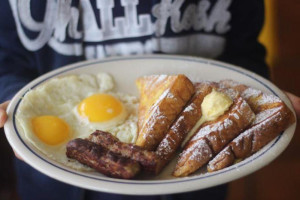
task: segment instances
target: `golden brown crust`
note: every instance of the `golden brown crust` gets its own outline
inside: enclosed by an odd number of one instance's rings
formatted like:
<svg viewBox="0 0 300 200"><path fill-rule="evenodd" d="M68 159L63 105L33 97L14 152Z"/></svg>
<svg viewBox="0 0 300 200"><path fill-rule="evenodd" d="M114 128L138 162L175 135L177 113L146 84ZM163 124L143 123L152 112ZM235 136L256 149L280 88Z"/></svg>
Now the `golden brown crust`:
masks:
<svg viewBox="0 0 300 200"><path fill-rule="evenodd" d="M242 96L249 104L256 115L256 119L251 125L251 127L242 133L229 144L211 161L209 163L207 167L208 171L214 171L222 169L233 164L236 159L243 159L251 155L259 150L264 146L275 138L284 130L295 121L294 115L286 105L276 96L262 93L260 90L254 89L244 85L231 81L225 80L227 81L222 81L226 86L231 87L236 89L240 92Z"/></svg>
<svg viewBox="0 0 300 200"><path fill-rule="evenodd" d="M155 150L157 146L161 141L167 132L173 122L191 97L194 93L195 89L192 83L186 76L182 75L171 76L163 75L155 75L153 76L149 76L138 79L137 84L140 90L141 96L139 110L139 135L137 140L136 145L140 146L148 150Z"/></svg>
<svg viewBox="0 0 300 200"><path fill-rule="evenodd" d="M211 92L212 88L211 84L205 83L195 83L196 92L177 119L175 121L169 130L166 135L160 143L156 150L156 154L159 156L161 161L159 167L158 165L157 173L175 156L176 152L180 146L186 136L191 130L195 125L202 115L201 110L201 104L205 96Z"/></svg>
<svg viewBox="0 0 300 200"><path fill-rule="evenodd" d="M204 123L193 136L184 148L183 152L181 153L174 171L173 174L175 176L186 176L195 171L204 165L227 144L234 138L243 130L250 125L254 118L254 114L248 104L242 98L237 91L230 89L226 89L221 85L215 89L225 93L233 99L233 104L225 114L221 116L217 119L209 122Z"/></svg>

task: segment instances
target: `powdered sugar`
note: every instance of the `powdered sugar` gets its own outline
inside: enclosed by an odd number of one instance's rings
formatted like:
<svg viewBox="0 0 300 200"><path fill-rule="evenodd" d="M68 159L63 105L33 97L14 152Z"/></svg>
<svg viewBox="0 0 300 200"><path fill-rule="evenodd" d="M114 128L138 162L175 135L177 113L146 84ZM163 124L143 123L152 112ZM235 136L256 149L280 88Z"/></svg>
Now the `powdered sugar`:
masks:
<svg viewBox="0 0 300 200"><path fill-rule="evenodd" d="M231 121L228 117L226 120L225 118L223 125L224 123L224 128L226 129L233 125L232 119Z"/></svg>
<svg viewBox="0 0 300 200"><path fill-rule="evenodd" d="M169 140L165 139L160 143L158 151L156 151L157 154L163 158L166 159L165 156L166 155L168 155L171 151L172 153L173 149L171 147ZM170 140L173 142L174 142L174 140Z"/></svg>
<svg viewBox="0 0 300 200"><path fill-rule="evenodd" d="M262 94L263 93L259 90L252 88L247 88L247 89L243 91L241 95L242 95L243 98L247 100L248 99L251 97L252 98L256 98Z"/></svg>
<svg viewBox="0 0 300 200"><path fill-rule="evenodd" d="M212 157L212 152L209 146L205 140L201 139L194 144L192 148L189 148L182 154L189 155L189 159L192 160L201 161L204 159L202 158ZM182 156L185 157L184 155Z"/></svg>
<svg viewBox="0 0 300 200"><path fill-rule="evenodd" d="M280 112L276 112L276 109L272 109L273 111L267 113L269 114L273 112L274 113L270 115L272 116L266 117L267 115L266 113L262 113L265 117L261 122L252 126L248 129L242 133L236 138L231 142L237 144L241 142L245 137L250 137L248 136L253 135L256 133L263 134L265 129L268 127L272 126L272 124L281 120L282 120L282 113Z"/></svg>
<svg viewBox="0 0 300 200"><path fill-rule="evenodd" d="M215 132L221 133L224 129L229 129L237 124L233 123L237 121L245 123L247 122L252 123L250 127L234 139L232 143L226 147L219 153L215 157L208 165L209 170L216 170L226 167L231 164L231 161L235 155L235 150L243 148L242 146L235 149L230 145L245 145L249 143L251 152L244 154L237 154L237 156L249 155L259 150L264 145L265 139L273 136L264 136L265 133L271 132L274 136L277 128L274 124L280 123L283 119L285 113L283 103L278 97L271 94L266 94L259 90L252 88L250 88L237 82L231 81L223 81L225 88L228 86L233 87L240 91L244 100L237 110L229 115L232 117L224 120L223 123L217 123L204 126L195 134L190 143L193 147L185 152L193 155L189 158L201 162L206 159L206 155L209 155L209 151L215 150L214 146L215 142L225 142L223 135L217 135ZM257 112L256 117L254 113L249 111L250 110L248 103L249 103L254 112ZM201 158L200 153L207 154ZM193 150L195 152L188 152ZM198 144L197 148L194 147ZM270 129L267 127L273 127ZM260 139L264 137L264 140ZM209 144L207 140L209 140Z"/></svg>
<svg viewBox="0 0 300 200"><path fill-rule="evenodd" d="M236 98L239 94L237 91L231 88L225 88L220 91L224 93L232 99L232 100Z"/></svg>
<svg viewBox="0 0 300 200"><path fill-rule="evenodd" d="M236 113L233 114L233 115L237 120L240 119L239 115Z"/></svg>
<svg viewBox="0 0 300 200"><path fill-rule="evenodd" d="M237 110L237 114L235 115L244 116L243 118L249 121L250 122L252 122L255 117L255 114L253 112L249 112L250 109L251 111L251 109L248 104L244 99L243 101L240 106L241 107Z"/></svg>
<svg viewBox="0 0 300 200"><path fill-rule="evenodd" d="M191 103L191 104L187 106L184 110L184 112L188 112L193 111L196 107L197 106L193 103Z"/></svg>
<svg viewBox="0 0 300 200"><path fill-rule="evenodd" d="M257 105L260 105L269 104L282 102L279 98L273 95L265 94L263 94L259 99L257 103Z"/></svg>
<svg viewBox="0 0 300 200"><path fill-rule="evenodd" d="M281 108L282 107L276 107L274 108L265 110L257 114L255 119L253 123L253 125L257 124L263 121L274 114L274 113L278 112Z"/></svg>
<svg viewBox="0 0 300 200"><path fill-rule="evenodd" d="M167 78L167 75L158 75L158 78L154 81L158 84L162 82L166 80L165 79Z"/></svg>
<svg viewBox="0 0 300 200"><path fill-rule="evenodd" d="M175 99L176 97L172 94L174 93L169 92L166 96L166 98Z"/></svg>
<svg viewBox="0 0 300 200"><path fill-rule="evenodd" d="M218 154L208 163L208 167L211 171L215 171L217 166L217 163L221 162L226 156L230 156L232 154L229 148L231 148L227 146L226 148L225 148Z"/></svg>

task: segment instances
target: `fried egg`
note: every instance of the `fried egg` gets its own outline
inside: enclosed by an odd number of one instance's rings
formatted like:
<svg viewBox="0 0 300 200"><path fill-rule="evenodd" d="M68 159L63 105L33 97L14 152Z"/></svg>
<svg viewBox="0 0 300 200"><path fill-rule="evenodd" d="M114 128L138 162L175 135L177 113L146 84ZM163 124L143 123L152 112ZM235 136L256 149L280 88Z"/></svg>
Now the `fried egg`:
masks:
<svg viewBox="0 0 300 200"><path fill-rule="evenodd" d="M115 126L123 122L126 118L128 113L127 113L126 109L121 101L117 98L110 94L101 93L97 93L90 96L84 99L74 108L74 112L78 118L80 120L87 125L91 126L93 128L102 130L106 130L111 127Z"/></svg>
<svg viewBox="0 0 300 200"><path fill-rule="evenodd" d="M52 79L27 92L21 102L18 110L16 116L18 126L25 137L31 144L47 156L63 164L76 169L85 170L90 169L76 161L71 161L65 156L67 142L75 138L87 138L94 130L100 130L110 132L124 142L131 143L135 143L137 136L137 116L138 98L131 95L118 92L114 90L114 82L111 76L105 73L101 73L96 75L87 74L79 75L71 75Z"/></svg>

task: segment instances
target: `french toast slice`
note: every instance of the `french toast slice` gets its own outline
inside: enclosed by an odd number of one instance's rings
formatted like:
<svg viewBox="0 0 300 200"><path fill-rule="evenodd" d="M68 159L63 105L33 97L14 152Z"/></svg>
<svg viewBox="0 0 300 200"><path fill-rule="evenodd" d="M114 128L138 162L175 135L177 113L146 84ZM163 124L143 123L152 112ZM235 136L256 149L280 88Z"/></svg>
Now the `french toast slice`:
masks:
<svg viewBox="0 0 300 200"><path fill-rule="evenodd" d="M140 146L145 149L150 150L155 150L157 146L161 141L167 132L171 125L175 119L192 96L194 94L195 90L193 83L184 75L152 75L139 78L136 82L138 88L140 92L139 119L138 125L139 129L139 134L136 143L136 145Z"/></svg>
<svg viewBox="0 0 300 200"><path fill-rule="evenodd" d="M259 150L279 135L283 131L288 127L295 122L295 118L293 113L291 111L285 104L282 100L275 96L270 94L266 94L261 91L233 81L229 80L225 80L221 82L228 87L235 88L248 103L256 115L256 118L253 122L249 128L242 133L231 142L213 159L208 163L207 169L209 172L216 171L222 169L231 165L238 159L244 159L253 154Z"/></svg>
<svg viewBox="0 0 300 200"><path fill-rule="evenodd" d="M173 173L173 175L177 177L186 176L194 172L201 167L208 163L210 159L219 152L233 139L242 131L246 129L253 121L255 116L249 105L247 103L240 95L236 90L229 88L224 87L222 84L217 84L215 83L210 85L217 91L225 94L232 99L232 103L228 110L223 114L214 120L208 121L202 124L195 132L191 138L186 144L181 154L180 155Z"/></svg>
<svg viewBox="0 0 300 200"><path fill-rule="evenodd" d="M202 114L201 109L201 104L205 96L211 92L212 90L211 84L209 84L206 82L199 83L194 83L196 92L172 125L163 139L160 143L156 150L156 153L160 159L160 161L157 166L156 170L156 174L160 172L167 163L171 161L174 156L187 135L192 129L196 125L197 121L201 118Z"/></svg>

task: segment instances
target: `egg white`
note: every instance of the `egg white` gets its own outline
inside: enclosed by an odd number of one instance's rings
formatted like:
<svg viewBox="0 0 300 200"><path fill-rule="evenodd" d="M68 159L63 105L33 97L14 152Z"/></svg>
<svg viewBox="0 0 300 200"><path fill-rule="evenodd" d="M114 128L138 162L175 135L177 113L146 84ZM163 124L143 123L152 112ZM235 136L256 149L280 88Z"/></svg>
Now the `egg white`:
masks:
<svg viewBox="0 0 300 200"><path fill-rule="evenodd" d="M70 161L66 156L66 145L69 140L76 138L87 138L94 130L101 130L109 132L118 137L121 141L129 143L135 143L137 136L137 118L138 98L130 95L117 92L114 91L114 83L112 77L104 72L96 75L87 74L79 75L73 75L52 79L46 82L32 90L28 91L21 101L16 117L18 125L21 129L21 133L24 134L25 138L39 150L50 158L58 162L75 169L86 170L90 169L76 161ZM122 103L126 111L120 116L108 123L107 124L91 123L84 119L75 111L77 106L82 100L91 95L97 93L104 93L112 95ZM31 125L31 119L43 115L54 115L64 120L69 126L71 130L71 135L69 139L58 145L53 146L45 144L34 135Z"/></svg>

